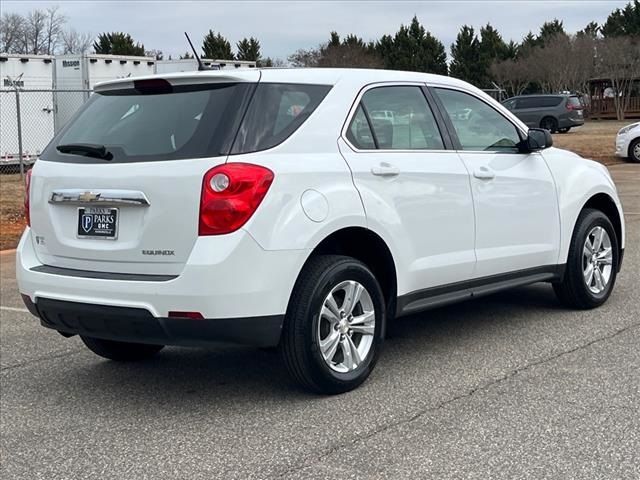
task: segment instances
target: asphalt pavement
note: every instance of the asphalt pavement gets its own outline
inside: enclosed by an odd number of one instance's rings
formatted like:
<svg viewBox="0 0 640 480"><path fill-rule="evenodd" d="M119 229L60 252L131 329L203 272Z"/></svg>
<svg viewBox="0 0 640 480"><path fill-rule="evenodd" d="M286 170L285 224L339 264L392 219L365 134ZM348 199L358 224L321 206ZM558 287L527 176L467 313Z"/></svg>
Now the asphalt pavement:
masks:
<svg viewBox="0 0 640 480"><path fill-rule="evenodd" d="M0 478L5 479L268 479L362 478L507 479L640 479L640 227L640 165L623 164L611 167L626 211L627 246L623 268L611 298L603 307L592 311L571 311L559 306L549 285L539 284L401 319L394 326L376 370L362 388L334 398L311 395L299 390L287 377L276 352L232 346L208 349L165 348L154 360L136 364L117 364L99 358L87 350L77 338L67 339L38 325L37 320L24 311L16 287L14 254L0 254Z"/></svg>

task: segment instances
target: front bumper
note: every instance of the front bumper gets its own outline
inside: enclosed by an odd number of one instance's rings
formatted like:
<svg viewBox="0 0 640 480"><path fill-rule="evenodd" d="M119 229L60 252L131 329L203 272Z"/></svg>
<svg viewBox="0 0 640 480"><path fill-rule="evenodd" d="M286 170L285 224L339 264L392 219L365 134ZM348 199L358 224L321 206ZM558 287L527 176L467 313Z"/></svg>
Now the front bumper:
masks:
<svg viewBox="0 0 640 480"><path fill-rule="evenodd" d="M305 250L270 251L262 249L247 232L240 231L224 236L199 238L180 276L163 278L158 275L128 275L59 269L43 266L36 256L30 230L27 229L18 246L16 268L19 290L30 302L44 325L67 334L79 334L124 341L186 345L205 344L218 341L263 345L277 344L282 319L297 277L309 253ZM171 311L200 313L206 320L168 317ZM124 323L117 318L127 319Z"/></svg>
<svg viewBox="0 0 640 480"><path fill-rule="evenodd" d="M629 151L630 139L629 135L619 135L616 137L615 150L615 155L622 158L627 158Z"/></svg>

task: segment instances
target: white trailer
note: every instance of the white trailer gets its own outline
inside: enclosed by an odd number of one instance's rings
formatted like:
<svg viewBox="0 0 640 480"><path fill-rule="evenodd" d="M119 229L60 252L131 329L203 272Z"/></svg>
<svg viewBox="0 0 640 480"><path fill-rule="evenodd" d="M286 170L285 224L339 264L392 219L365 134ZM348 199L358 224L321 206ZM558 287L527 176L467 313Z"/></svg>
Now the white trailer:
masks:
<svg viewBox="0 0 640 480"><path fill-rule="evenodd" d="M155 73L161 74L179 72L198 71L198 66L197 59L191 59L161 60L156 61L156 68ZM217 60L203 58L202 61L206 67L217 67L222 70L256 68L256 61L225 60L223 59L215 59Z"/></svg>
<svg viewBox="0 0 640 480"><path fill-rule="evenodd" d="M20 90L20 110L22 137L22 151L24 164L32 164L54 135L53 95L51 90L53 83L53 57L46 55L29 55L0 53L0 167L8 165L20 165L18 137L18 125L16 88Z"/></svg>
<svg viewBox="0 0 640 480"><path fill-rule="evenodd" d="M133 77L154 74L156 59L152 57L92 54L83 55L61 55L55 57L54 74L54 89L59 90L72 90L76 92L58 92L54 94L55 108L55 132L59 131L68 121L83 103L89 98L90 92L96 83L119 78Z"/></svg>

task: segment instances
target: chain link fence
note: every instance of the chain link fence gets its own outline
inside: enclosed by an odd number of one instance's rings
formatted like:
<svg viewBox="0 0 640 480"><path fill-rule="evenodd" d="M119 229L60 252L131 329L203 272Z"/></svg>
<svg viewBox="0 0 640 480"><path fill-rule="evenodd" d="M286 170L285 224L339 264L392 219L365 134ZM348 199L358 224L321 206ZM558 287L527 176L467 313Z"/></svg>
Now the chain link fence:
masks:
<svg viewBox="0 0 640 480"><path fill-rule="evenodd" d="M69 120L91 94L91 90L26 90L17 88L0 89L0 175L14 174L23 177L24 173L30 168L53 137Z"/></svg>

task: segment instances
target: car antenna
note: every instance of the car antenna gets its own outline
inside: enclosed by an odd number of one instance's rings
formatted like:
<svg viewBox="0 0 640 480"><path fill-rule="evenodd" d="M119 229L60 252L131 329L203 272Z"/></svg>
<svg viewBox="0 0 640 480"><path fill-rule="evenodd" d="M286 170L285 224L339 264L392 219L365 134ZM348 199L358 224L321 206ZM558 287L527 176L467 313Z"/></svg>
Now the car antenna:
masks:
<svg viewBox="0 0 640 480"><path fill-rule="evenodd" d="M187 33L188 32L184 32L186 38L193 52L194 56L194 57L197 61L198 65L198 71L213 70L218 70L221 68L217 67L208 67L204 65L192 43Z"/></svg>

